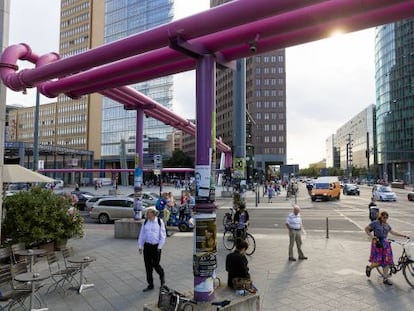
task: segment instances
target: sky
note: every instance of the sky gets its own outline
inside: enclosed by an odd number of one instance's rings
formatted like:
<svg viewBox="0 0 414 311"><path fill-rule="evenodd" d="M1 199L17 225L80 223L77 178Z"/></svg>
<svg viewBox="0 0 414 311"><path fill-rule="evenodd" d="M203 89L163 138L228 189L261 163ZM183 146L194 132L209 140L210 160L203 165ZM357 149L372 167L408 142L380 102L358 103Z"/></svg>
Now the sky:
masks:
<svg viewBox="0 0 414 311"><path fill-rule="evenodd" d="M349 34L341 35L311 43L286 48L287 124L287 164L299 164L301 168L306 168L311 163L317 162L326 157L325 139L350 119L371 104L375 104L374 55L374 28ZM12 0L10 11L10 33L9 44L26 43L39 55L59 51L59 20L60 0ZM175 76L173 111L186 118L195 118L195 73L192 71ZM176 0L176 19L208 9L209 0L190 1L186 0ZM31 106L35 103L35 92L32 88L27 95L8 91L7 96L7 103ZM53 102L55 100L41 96L41 103ZM18 66L26 66L23 62Z"/></svg>

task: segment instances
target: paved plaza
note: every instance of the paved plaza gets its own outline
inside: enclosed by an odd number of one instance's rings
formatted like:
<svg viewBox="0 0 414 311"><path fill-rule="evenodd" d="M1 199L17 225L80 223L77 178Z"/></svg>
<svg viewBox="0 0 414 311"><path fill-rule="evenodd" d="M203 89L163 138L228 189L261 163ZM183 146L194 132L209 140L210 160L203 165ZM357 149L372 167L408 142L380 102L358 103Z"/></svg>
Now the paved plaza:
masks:
<svg viewBox="0 0 414 311"><path fill-rule="evenodd" d="M327 240L323 234L312 233L303 236L303 249L309 260L293 262L287 261L288 239L287 232L279 228L263 230L256 234L252 227L251 232L255 236L257 244L256 252L249 259L251 274L259 290L261 311L286 310L411 310L414 302L414 290L409 287L401 272L393 276L394 286L385 286L374 270L370 279L365 276L364 270L369 254L369 242L365 234L361 232L350 234L345 237L332 236ZM147 286L143 258L138 253L136 239L115 239L112 225L86 224L85 238L69 240L69 244L81 255L97 256L97 260L88 267L85 272L88 282L94 283L95 287L86 289L80 294L74 291L68 291L65 296L56 292L43 295L45 301L50 310L102 311L107 310L142 310L143 306L157 301L159 281L156 274L154 275L156 290L144 294L141 290ZM173 236L168 238L162 254L161 263L166 272L166 284L181 292L191 292L193 288L192 261L193 236L191 232L187 233L175 232ZM224 248L222 242L222 228L218 224L218 264L217 275L225 285L227 276L224 268L225 256L229 253ZM272 205L260 204L259 208L286 209L286 214L291 208L289 202L280 196ZM253 194L248 194L248 209L255 205ZM395 246L394 250L395 256L401 251ZM232 300L232 296L224 298Z"/></svg>

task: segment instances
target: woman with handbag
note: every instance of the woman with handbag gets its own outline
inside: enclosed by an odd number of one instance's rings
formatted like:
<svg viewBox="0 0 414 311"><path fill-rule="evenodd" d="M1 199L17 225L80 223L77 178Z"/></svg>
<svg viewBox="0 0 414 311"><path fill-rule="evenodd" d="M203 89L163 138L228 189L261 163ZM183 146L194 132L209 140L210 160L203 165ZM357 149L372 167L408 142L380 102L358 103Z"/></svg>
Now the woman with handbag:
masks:
<svg viewBox="0 0 414 311"><path fill-rule="evenodd" d="M391 227L387 222L389 216L387 212L383 211L379 214L378 219L371 222L365 229L365 231L371 240L371 251L369 261L371 264L366 266L366 270L365 270L367 277L370 277L372 268L379 266L381 266L383 270L383 283L387 285L392 285L392 282L388 278L390 265L394 264L393 263L393 254L391 244L387 239L388 233L401 237L410 238L403 234L394 231Z"/></svg>
<svg viewBox="0 0 414 311"><path fill-rule="evenodd" d="M252 283L250 276L247 259L245 255L248 247L248 243L244 240L240 238L237 238L236 243L236 248L234 252L227 255L226 260L226 271L228 271L228 286L233 289L240 290L247 290L254 293L256 290Z"/></svg>

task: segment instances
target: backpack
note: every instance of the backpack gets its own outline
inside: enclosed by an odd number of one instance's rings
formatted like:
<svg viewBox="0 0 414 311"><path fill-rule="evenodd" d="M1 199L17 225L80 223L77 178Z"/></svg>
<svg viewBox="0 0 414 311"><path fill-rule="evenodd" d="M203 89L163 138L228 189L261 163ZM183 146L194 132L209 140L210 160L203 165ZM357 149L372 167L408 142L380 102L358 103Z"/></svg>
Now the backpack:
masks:
<svg viewBox="0 0 414 311"><path fill-rule="evenodd" d="M157 217L158 223L161 228L161 221L159 217ZM148 219L145 219L144 224L145 225L147 223Z"/></svg>
<svg viewBox="0 0 414 311"><path fill-rule="evenodd" d="M165 209L166 202L165 201L163 205L162 202L163 198L159 198L157 201L155 206L158 211L161 211Z"/></svg>

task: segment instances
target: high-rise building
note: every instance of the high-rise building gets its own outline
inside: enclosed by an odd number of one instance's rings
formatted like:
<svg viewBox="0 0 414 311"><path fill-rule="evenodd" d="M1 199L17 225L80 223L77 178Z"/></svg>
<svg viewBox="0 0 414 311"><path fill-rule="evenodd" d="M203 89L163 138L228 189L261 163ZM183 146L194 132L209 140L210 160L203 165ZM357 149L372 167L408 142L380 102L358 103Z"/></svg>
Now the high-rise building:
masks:
<svg viewBox="0 0 414 311"><path fill-rule="evenodd" d="M173 0L138 0L136 1L106 1L105 24L105 44L149 29L159 25L171 22L173 15ZM118 167L120 162L120 141L125 140L125 155L132 168L136 152L135 140L136 130L136 111L124 109L123 105L104 97L103 103L101 148L103 160L106 166ZM147 146L144 150L144 156L149 153L162 155L165 157L171 154L168 138L172 132L172 128L153 118L144 118L144 142ZM167 76L133 85L132 87L166 107L171 109L173 96L173 76Z"/></svg>
<svg viewBox="0 0 414 311"><path fill-rule="evenodd" d="M254 159L252 178L264 177L270 166L286 164L286 132L286 84L285 61L285 49L275 51L246 58L246 108L247 112L246 121L248 147L253 150L247 150L248 157ZM228 69L217 71L216 82L216 113L217 135L221 137L226 144L233 146L233 72ZM211 8L229 1L227 0L210 0Z"/></svg>
<svg viewBox="0 0 414 311"><path fill-rule="evenodd" d="M410 184L413 183L414 139L414 50L413 46L414 38L414 19L400 21L390 24L383 25L376 28L375 48L376 110L378 161L382 169L382 177L388 181L392 181L396 179L403 180Z"/></svg>
<svg viewBox="0 0 414 311"><path fill-rule="evenodd" d="M85 95L78 99L72 99L64 95L58 96L57 114L56 135L56 139L53 143L64 147L93 151L95 156L95 160L100 158L101 148L100 144L101 128L102 95L96 94ZM62 58L82 53L87 50L103 44L104 11L105 7L104 1L88 0L61 0L60 37L60 54Z"/></svg>

